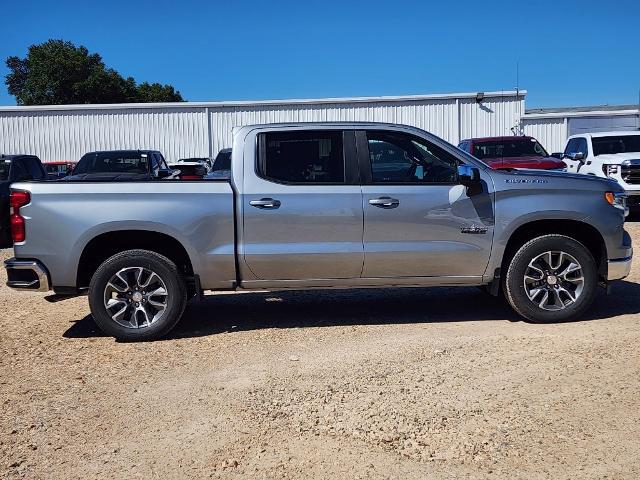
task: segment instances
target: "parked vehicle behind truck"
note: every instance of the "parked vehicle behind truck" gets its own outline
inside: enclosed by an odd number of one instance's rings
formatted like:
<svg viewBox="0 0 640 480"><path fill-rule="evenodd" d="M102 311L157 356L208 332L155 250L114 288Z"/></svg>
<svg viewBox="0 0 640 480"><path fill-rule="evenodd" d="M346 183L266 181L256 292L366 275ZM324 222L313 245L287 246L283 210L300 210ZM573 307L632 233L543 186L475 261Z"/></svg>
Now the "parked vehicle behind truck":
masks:
<svg viewBox="0 0 640 480"><path fill-rule="evenodd" d="M501 137L474 138L462 140L457 147L478 158L494 169L505 169L520 168L550 170L564 171L566 166L560 159L550 156L541 144L535 138L528 136L505 136Z"/></svg>
<svg viewBox="0 0 640 480"><path fill-rule="evenodd" d="M207 169L204 163L193 161L181 161L177 162L168 164L168 166L171 170L178 171L178 178L182 180L200 180L204 178L207 173Z"/></svg>
<svg viewBox="0 0 640 480"><path fill-rule="evenodd" d="M47 162L43 164L48 179L55 180L66 177L71 174L76 164L73 162L55 161L57 162Z"/></svg>
<svg viewBox="0 0 640 480"><path fill-rule="evenodd" d="M125 340L148 340L166 335L179 321L188 299L205 290L295 289L449 285L454 286L484 285L496 295L501 288L510 304L522 317L538 323L578 319L593 302L598 285L627 276L632 256L631 238L624 230L625 194L615 182L599 178L540 171L492 171L486 164L432 135L413 127L371 123L321 123L249 126L234 131L230 180L105 183L19 183L13 187L14 211L25 234L14 239L15 258L6 261L9 287L66 295L87 293L94 320L105 333Z"/></svg>
<svg viewBox="0 0 640 480"><path fill-rule="evenodd" d="M613 132L585 133L568 137L563 154L563 158L569 172L591 175L614 180L623 188L628 196L629 207L636 212L640 210L640 131L619 131Z"/></svg>
<svg viewBox="0 0 640 480"><path fill-rule="evenodd" d="M42 180L46 178L46 173L39 158L34 155L6 155L2 154L0 157L0 248L7 248L12 246L11 229L10 202L10 185L15 182L29 180Z"/></svg>
<svg viewBox="0 0 640 480"><path fill-rule="evenodd" d="M90 152L84 155L74 168L71 175L64 177L64 181L74 182L83 181L141 181L159 179L172 179L178 177L179 172L171 170L167 165L163 156L159 151L149 150L117 150L113 151L104 151Z"/></svg>

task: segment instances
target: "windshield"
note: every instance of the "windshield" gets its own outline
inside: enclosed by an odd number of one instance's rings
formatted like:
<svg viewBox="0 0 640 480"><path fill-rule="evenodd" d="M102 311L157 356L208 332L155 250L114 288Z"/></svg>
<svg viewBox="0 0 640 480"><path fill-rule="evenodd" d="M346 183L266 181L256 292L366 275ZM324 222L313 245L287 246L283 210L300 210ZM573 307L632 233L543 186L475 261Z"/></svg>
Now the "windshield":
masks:
<svg viewBox="0 0 640 480"><path fill-rule="evenodd" d="M597 137L592 137L592 142L593 152L595 156L606 154L614 154L634 152L640 152L640 135L621 135L619 136Z"/></svg>
<svg viewBox="0 0 640 480"><path fill-rule="evenodd" d="M149 158L144 154L140 154L136 152L105 152L107 153L89 154L83 157L78 163L73 172L73 175L91 173L121 173L142 174L149 173Z"/></svg>
<svg viewBox="0 0 640 480"><path fill-rule="evenodd" d="M474 142L472 155L477 158L484 159L510 157L530 157L535 156L544 157L548 157L548 154L542 146L533 138L515 138L509 139L486 141L482 141L478 143Z"/></svg>
<svg viewBox="0 0 640 480"><path fill-rule="evenodd" d="M9 173L11 162L7 160L8 161L0 161L0 181L4 181L9 179Z"/></svg>
<svg viewBox="0 0 640 480"><path fill-rule="evenodd" d="M231 151L227 151L223 152L220 152L217 156L215 160L214 165L212 171L229 170L231 169Z"/></svg>

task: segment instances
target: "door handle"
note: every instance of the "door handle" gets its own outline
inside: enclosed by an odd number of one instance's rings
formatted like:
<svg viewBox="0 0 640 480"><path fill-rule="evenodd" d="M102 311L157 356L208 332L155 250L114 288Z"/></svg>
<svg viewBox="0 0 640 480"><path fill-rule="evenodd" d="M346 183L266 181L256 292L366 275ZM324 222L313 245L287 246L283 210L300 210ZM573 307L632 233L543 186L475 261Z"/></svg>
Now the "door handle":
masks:
<svg viewBox="0 0 640 480"><path fill-rule="evenodd" d="M278 209L281 205L281 201L270 198L263 198L259 200L252 200L248 203L252 206L262 209Z"/></svg>
<svg viewBox="0 0 640 480"><path fill-rule="evenodd" d="M389 197L381 197L369 200L369 204L377 207L382 208L388 209L395 208L399 206L399 200Z"/></svg>

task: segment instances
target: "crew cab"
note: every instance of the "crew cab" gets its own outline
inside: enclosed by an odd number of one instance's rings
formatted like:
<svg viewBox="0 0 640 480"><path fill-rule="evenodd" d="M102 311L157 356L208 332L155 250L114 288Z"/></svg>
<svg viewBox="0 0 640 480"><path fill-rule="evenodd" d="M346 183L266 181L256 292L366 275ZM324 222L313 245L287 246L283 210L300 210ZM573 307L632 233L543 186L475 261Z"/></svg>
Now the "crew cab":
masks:
<svg viewBox="0 0 640 480"><path fill-rule="evenodd" d="M166 335L178 322L188 300L206 290L240 290L426 286L484 286L495 295L501 290L517 313L533 322L552 322L580 318L595 298L598 285L627 276L633 255L630 236L624 231L625 194L615 182L599 178L531 170L498 171L429 133L413 127L373 123L305 123L247 126L234 130L230 178L226 180L181 181L17 183L13 188L15 257L5 262L10 288L54 292L59 295L87 294L95 323L107 334L126 340L150 340Z"/></svg>
<svg viewBox="0 0 640 480"><path fill-rule="evenodd" d="M6 155L2 154L0 157L0 248L7 248L12 245L10 219L10 185L15 182L29 180L42 180L46 178L46 174L39 158L34 155Z"/></svg>
<svg viewBox="0 0 640 480"><path fill-rule="evenodd" d="M171 170L167 165L163 156L159 151L149 150L115 150L113 151L104 151L90 152L84 155L74 168L71 175L64 177L64 181L76 182L81 181L142 181L156 179L178 178L179 172Z"/></svg>
<svg viewBox="0 0 640 480"><path fill-rule="evenodd" d="M544 148L535 138L528 136L505 136L501 137L474 138L462 140L457 147L478 158L494 169L505 169L520 168L564 171L566 165L559 159L549 155Z"/></svg>
<svg viewBox="0 0 640 480"><path fill-rule="evenodd" d="M570 136L567 140L562 157L567 166L567 171L613 179L624 189L628 196L629 207L633 210L640 210L640 131L617 131L612 132L588 133Z"/></svg>

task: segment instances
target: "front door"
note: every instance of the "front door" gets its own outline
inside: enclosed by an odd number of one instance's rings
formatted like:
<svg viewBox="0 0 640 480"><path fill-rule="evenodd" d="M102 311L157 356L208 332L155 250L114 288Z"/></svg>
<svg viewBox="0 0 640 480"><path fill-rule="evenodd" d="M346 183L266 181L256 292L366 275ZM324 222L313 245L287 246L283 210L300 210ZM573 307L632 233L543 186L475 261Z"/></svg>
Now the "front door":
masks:
<svg viewBox="0 0 640 480"><path fill-rule="evenodd" d="M490 194L492 182L483 182L482 191L470 192L457 182L457 157L443 148L421 137L403 132L395 132L370 130L358 133L358 153L364 178L363 193L365 262L362 276L366 278L395 277L458 277L483 275L488 263L494 227L493 203Z"/></svg>
<svg viewBox="0 0 640 480"><path fill-rule="evenodd" d="M563 155L563 161L567 166L567 172L572 173L579 173L582 167L587 162L588 152L587 138L577 137L569 140L565 148ZM574 158L579 158L575 160Z"/></svg>
<svg viewBox="0 0 640 480"><path fill-rule="evenodd" d="M255 166L255 153L251 151L244 161L244 186L241 198L243 219L241 247L245 265L258 280L356 279L360 277L364 258L362 239L363 225L362 196L357 174L357 160L355 156L355 135L353 131L331 130L275 130L271 132L258 133L256 140L258 164Z"/></svg>

